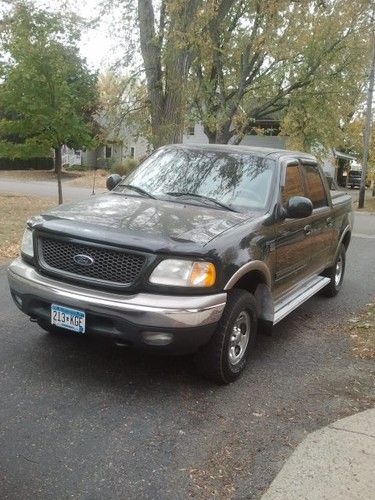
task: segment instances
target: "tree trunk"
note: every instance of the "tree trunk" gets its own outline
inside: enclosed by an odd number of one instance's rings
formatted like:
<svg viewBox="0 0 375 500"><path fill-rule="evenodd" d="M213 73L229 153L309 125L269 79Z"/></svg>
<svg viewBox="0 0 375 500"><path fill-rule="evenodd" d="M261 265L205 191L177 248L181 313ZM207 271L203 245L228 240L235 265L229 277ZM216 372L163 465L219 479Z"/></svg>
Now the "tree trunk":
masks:
<svg viewBox="0 0 375 500"><path fill-rule="evenodd" d="M232 119L228 120L224 123L222 123L217 133L216 140L217 144L228 144L233 135L233 132L229 129L231 128L232 120L230 120Z"/></svg>
<svg viewBox="0 0 375 500"><path fill-rule="evenodd" d="M368 85L367 102L365 122L364 133L364 148L361 179L359 197L358 208L364 208L368 162L370 139L372 124L372 105L374 89L375 75L375 6L373 6L372 17L373 28L372 29L371 52L371 59L369 73Z"/></svg>
<svg viewBox="0 0 375 500"><path fill-rule="evenodd" d="M62 155L61 146L60 146L56 148L55 149L55 171L57 175L58 195L58 203L61 204L63 203L62 184L61 178L62 162Z"/></svg>
<svg viewBox="0 0 375 500"><path fill-rule="evenodd" d="M138 21L140 32L140 42L146 77L148 95L150 106L152 137L153 146L157 147L170 143L182 143L184 127L185 87L190 66L190 53L186 42L179 47L171 34L177 32L186 33L193 19L200 0L190 0L184 4L170 15L168 33L164 34L165 20L161 21L158 35L155 28L155 14L152 0L138 0Z"/></svg>
<svg viewBox="0 0 375 500"><path fill-rule="evenodd" d="M209 132L210 133L205 132L208 138L209 144L216 144L216 131L215 133Z"/></svg>

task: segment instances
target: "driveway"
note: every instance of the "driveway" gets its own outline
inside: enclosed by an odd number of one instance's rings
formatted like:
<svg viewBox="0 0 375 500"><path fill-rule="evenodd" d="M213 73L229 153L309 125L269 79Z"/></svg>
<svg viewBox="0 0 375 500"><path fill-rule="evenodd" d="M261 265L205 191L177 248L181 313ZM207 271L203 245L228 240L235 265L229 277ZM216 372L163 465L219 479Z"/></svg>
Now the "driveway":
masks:
<svg viewBox="0 0 375 500"><path fill-rule="evenodd" d="M2 341L0 352L0 488L1 498L86 499L122 499L257 498L265 491L285 461L307 433L342 417L374 405L374 362L352 358L349 336L342 330L347 318L373 298L375 291L373 275L374 255L375 216L357 216L355 232L349 252L345 285L336 299L315 297L277 325L275 338L260 337L243 377L234 385L219 387L203 380L196 374L190 358L151 357L123 349L103 341L93 341L67 334L58 336L45 334L16 309L9 296L4 268L0 272L0 333Z"/></svg>

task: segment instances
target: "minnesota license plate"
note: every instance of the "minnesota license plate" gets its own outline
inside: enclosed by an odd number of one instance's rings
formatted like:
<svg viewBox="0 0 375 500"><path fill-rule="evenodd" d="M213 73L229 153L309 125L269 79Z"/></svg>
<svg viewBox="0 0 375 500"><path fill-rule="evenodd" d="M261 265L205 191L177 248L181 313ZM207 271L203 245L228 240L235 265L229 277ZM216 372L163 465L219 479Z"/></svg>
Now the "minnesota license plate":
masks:
<svg viewBox="0 0 375 500"><path fill-rule="evenodd" d="M86 314L82 311L69 308L55 304L51 304L51 324L56 326L70 330L79 333L85 333L85 324Z"/></svg>

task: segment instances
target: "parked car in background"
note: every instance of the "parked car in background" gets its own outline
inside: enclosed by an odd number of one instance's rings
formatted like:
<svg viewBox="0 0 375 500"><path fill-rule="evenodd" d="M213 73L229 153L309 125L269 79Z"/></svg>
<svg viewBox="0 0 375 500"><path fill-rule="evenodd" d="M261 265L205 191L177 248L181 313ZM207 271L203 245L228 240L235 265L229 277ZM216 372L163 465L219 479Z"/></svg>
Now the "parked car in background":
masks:
<svg viewBox="0 0 375 500"><path fill-rule="evenodd" d="M362 171L352 170L350 170L348 174L348 180L347 185L352 189L356 187L360 187ZM365 184L366 188L370 186L370 182L366 180Z"/></svg>
<svg viewBox="0 0 375 500"><path fill-rule="evenodd" d="M361 171L350 170L348 174L348 186L352 189L356 187L360 188L361 176Z"/></svg>
<svg viewBox="0 0 375 500"><path fill-rule="evenodd" d="M346 256L353 225L350 196L339 191L331 192L316 158L308 154L282 150L223 145L188 146L170 145L159 149L124 179L115 173L106 181L110 192L74 203L60 206L28 221L22 243L21 256L10 265L8 275L12 296L18 308L49 332L68 332L82 336L103 335L123 344L164 353L194 353L198 367L204 375L220 383L231 383L242 373L259 327L271 333L274 325L319 291L331 297L338 293L343 283Z"/></svg>

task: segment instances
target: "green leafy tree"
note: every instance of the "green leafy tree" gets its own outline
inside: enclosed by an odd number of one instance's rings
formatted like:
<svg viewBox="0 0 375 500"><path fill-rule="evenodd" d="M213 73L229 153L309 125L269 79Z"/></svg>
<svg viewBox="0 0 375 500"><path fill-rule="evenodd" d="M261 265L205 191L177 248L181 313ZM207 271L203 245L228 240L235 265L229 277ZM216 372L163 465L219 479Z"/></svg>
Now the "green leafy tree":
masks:
<svg viewBox="0 0 375 500"><path fill-rule="evenodd" d="M150 119L147 106L147 91L145 86L135 77L122 75L112 71L107 71L99 75L98 82L100 110L97 119L101 127L101 131L100 138L102 143L108 140L122 140L124 130L135 139L140 137L145 138L151 141L150 124Z"/></svg>
<svg viewBox="0 0 375 500"><path fill-rule="evenodd" d="M210 142L239 143L244 135L254 131L255 122L275 115L282 120L283 131L291 136L291 142L302 144L307 148L324 138L326 143L340 136L341 122L357 108L360 101L368 42L370 5L368 0L304 0L296 2L292 0L197 0L190 2L179 0L138 0L137 7L128 0L119 0L124 9L123 24L126 28L126 60L129 68L129 52L136 53L133 63L140 51L143 59L142 71L146 78L148 94L147 102L150 112L154 146L169 142L181 142L185 118L192 118L201 122ZM308 128L304 127L302 109L306 110L311 118ZM136 20L138 32L132 30ZM327 123L323 123L323 115L327 115ZM349 102L353 108L348 111Z"/></svg>
<svg viewBox="0 0 375 500"><path fill-rule="evenodd" d="M37 9L27 2L17 2L3 21L2 41L6 56L2 66L2 82L0 86L0 107L5 115L0 121L0 156L14 158L26 158L49 154L53 148L55 157L55 170L57 174L59 203L63 202L61 180L62 159L61 150L64 144L74 148L79 148L92 146L95 132L93 116L98 104L97 91L97 76L88 69L84 60L78 55L79 25L78 20L72 16L61 16ZM20 140L12 142L9 138L16 135Z"/></svg>
<svg viewBox="0 0 375 500"><path fill-rule="evenodd" d="M195 48L198 53L191 67L195 74L192 80L192 97L198 111L198 115L211 142L225 142L239 143L245 134L253 130L254 122L274 115L288 118L283 125L284 131L297 137L301 131L300 141L306 147L326 136L329 127L338 129L338 119L329 125L333 106L341 113L344 103L358 99L360 83L364 81L364 65L368 43L367 36L369 27L368 18L369 5L367 1L336 0L318 1L279 1L242 0L234 2L225 17L219 18L217 9L204 29L207 36L196 37ZM309 114L308 131L304 123L304 110ZM325 133L318 134L321 124L325 125ZM325 114L327 119L327 125L322 122ZM320 125L317 118L321 115Z"/></svg>

